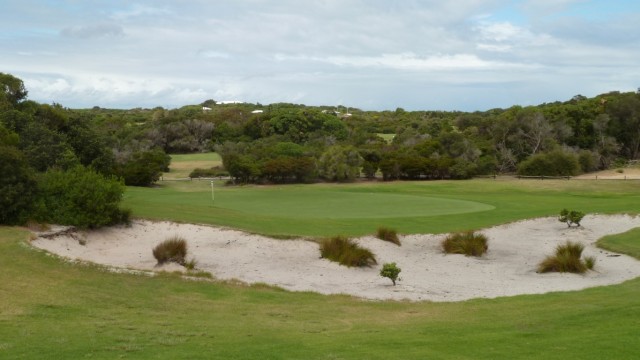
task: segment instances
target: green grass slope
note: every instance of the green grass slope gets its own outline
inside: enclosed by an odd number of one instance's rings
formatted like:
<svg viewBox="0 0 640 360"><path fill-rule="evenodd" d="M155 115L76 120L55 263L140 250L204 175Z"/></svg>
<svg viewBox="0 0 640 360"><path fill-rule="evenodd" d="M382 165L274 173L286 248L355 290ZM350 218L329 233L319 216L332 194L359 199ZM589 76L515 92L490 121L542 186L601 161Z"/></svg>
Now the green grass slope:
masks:
<svg viewBox="0 0 640 360"><path fill-rule="evenodd" d="M230 359L456 359L569 359L600 358L632 359L640 352L637 329L640 318L640 278L619 285L574 292L449 303L417 303L364 301L342 296L325 296L309 293L291 293L267 287L188 281L170 275L155 277L111 273L94 266L70 264L24 245L27 232L14 228L0 228L0 359L117 359L182 359L205 358Z"/></svg>

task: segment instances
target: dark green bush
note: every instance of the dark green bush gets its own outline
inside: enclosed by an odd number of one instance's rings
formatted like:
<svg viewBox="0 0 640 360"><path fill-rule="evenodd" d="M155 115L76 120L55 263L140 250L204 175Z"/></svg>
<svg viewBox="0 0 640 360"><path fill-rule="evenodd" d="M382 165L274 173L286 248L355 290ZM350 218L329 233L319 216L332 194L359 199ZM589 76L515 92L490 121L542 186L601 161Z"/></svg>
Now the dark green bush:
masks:
<svg viewBox="0 0 640 360"><path fill-rule="evenodd" d="M572 176L576 175L580 172L581 168L577 155L573 153L557 150L547 153L542 153L536 154L521 162L518 166L518 174L528 176Z"/></svg>
<svg viewBox="0 0 640 360"><path fill-rule="evenodd" d="M358 245L348 238L341 236L337 236L324 240L320 245L321 258L322 257L349 267L359 267L370 266L377 263L374 254L368 249L359 247Z"/></svg>
<svg viewBox="0 0 640 360"><path fill-rule="evenodd" d="M76 226L82 228L95 228L129 221L130 210L123 210L119 208L124 190L124 186L121 181L114 177L105 177L88 168L79 165L68 171L50 170L39 179L39 193L38 198L36 220L44 222Z"/></svg>
<svg viewBox="0 0 640 360"><path fill-rule="evenodd" d="M380 272L380 276L388 278L392 281L394 286L396 285L396 281L401 270L396 264L395 262L391 263L387 263L383 264L383 267Z"/></svg>
<svg viewBox="0 0 640 360"><path fill-rule="evenodd" d="M572 224L576 224L574 225L579 226L581 221L585 215L585 214L579 211L563 209L560 213L558 220L561 222L567 223L568 227L571 227Z"/></svg>
<svg viewBox="0 0 640 360"><path fill-rule="evenodd" d="M560 272L583 273L589 269L593 269L595 262L595 258L589 256L582 261L581 256L584 249L583 244L568 242L563 245L557 245L555 255L546 257L538 266L538 272L542 273L551 272Z"/></svg>
<svg viewBox="0 0 640 360"><path fill-rule="evenodd" d="M442 243L442 247L445 253L452 254L462 254L468 256L474 256L478 257L486 253L488 246L487 244L488 240L486 236L482 234L477 234L472 231L451 234L444 239Z"/></svg>
<svg viewBox="0 0 640 360"><path fill-rule="evenodd" d="M174 262L182 265L186 265L187 245L186 240L181 237L177 236L173 236L165 240L161 243L156 246L153 250L153 255L156 259L159 265L163 264L167 262ZM195 267L195 262L193 263L194 267Z"/></svg>
<svg viewBox="0 0 640 360"><path fill-rule="evenodd" d="M401 243L397 235L397 233L395 229L388 228L384 227L378 227L376 237L379 239L393 243L401 247Z"/></svg>

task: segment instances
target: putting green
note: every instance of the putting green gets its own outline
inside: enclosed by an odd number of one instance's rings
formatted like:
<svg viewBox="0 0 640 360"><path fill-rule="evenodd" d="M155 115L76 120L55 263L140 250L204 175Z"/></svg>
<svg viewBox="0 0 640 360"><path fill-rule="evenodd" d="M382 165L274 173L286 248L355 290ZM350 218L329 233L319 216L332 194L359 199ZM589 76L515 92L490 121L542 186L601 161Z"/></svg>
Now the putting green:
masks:
<svg viewBox="0 0 640 360"><path fill-rule="evenodd" d="M263 215L301 219L313 218L318 219L362 219L420 217L481 212L495 209L494 206L478 202L434 197L406 195L387 193L376 193L333 191L312 192L306 191L292 192L288 190L277 194L278 190L268 191L257 191L235 192L230 196L217 201L216 206L230 209L249 214Z"/></svg>

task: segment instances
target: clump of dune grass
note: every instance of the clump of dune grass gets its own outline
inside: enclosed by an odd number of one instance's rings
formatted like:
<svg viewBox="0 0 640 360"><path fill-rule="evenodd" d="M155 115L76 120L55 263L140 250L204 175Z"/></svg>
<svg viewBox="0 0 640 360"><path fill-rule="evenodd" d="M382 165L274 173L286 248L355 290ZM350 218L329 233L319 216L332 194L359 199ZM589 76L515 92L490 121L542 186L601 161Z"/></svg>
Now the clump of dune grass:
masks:
<svg viewBox="0 0 640 360"><path fill-rule="evenodd" d="M585 257L583 261L581 258L584 248L583 244L568 242L562 245L557 245L555 255L546 257L538 266L538 273L555 272L583 273L594 268L595 262L595 257Z"/></svg>
<svg viewBox="0 0 640 360"><path fill-rule="evenodd" d="M488 240L486 236L472 231L468 231L466 232L456 233L448 235L442 242L442 247L445 253L452 254L462 254L468 256L472 256L481 257L488 249Z"/></svg>
<svg viewBox="0 0 640 360"><path fill-rule="evenodd" d="M321 258L322 257L349 267L359 267L370 266L377 263L374 255L370 250L361 247L355 243L350 239L343 236L335 236L325 240L320 245Z"/></svg>
<svg viewBox="0 0 640 360"><path fill-rule="evenodd" d="M187 244L185 239L176 235L165 240L156 246L153 250L153 255L158 262L158 266L168 262L173 262L177 263L181 265L185 265L187 252Z"/></svg>
<svg viewBox="0 0 640 360"><path fill-rule="evenodd" d="M379 227L377 230L376 237L379 239L393 243L401 247L401 243L398 237L397 232L395 229L393 229L385 227Z"/></svg>

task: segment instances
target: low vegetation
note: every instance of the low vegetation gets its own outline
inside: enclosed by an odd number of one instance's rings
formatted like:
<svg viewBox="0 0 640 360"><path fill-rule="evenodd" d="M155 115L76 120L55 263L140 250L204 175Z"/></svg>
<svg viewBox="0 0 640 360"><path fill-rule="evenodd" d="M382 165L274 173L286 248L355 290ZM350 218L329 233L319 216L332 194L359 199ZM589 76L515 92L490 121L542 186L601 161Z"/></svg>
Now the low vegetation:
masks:
<svg viewBox="0 0 640 360"><path fill-rule="evenodd" d="M488 238L484 235L471 231L449 234L442 242L442 247L445 253L450 254L462 254L468 256L472 256L479 257L486 253L488 249Z"/></svg>
<svg viewBox="0 0 640 360"><path fill-rule="evenodd" d="M557 245L555 255L546 257L538 266L538 273L557 272L584 273L585 272L592 269L595 265L595 257L586 257L582 260L582 253L585 247L581 244L572 242L568 242L562 245Z"/></svg>
<svg viewBox="0 0 640 360"><path fill-rule="evenodd" d="M211 168L196 168L189 174L189 178L203 178L224 177L229 176L229 172L220 166L216 166Z"/></svg>
<svg viewBox="0 0 640 360"><path fill-rule="evenodd" d="M370 266L377 263L374 255L370 250L361 247L350 239L343 236L335 236L325 240L320 245L321 258L322 257L349 267L359 267Z"/></svg>
<svg viewBox="0 0 640 360"><path fill-rule="evenodd" d="M568 227L572 227L570 226L575 225L579 228L581 220L583 219L585 215L583 212L572 210L563 209L560 213L558 220L567 224Z"/></svg>
<svg viewBox="0 0 640 360"><path fill-rule="evenodd" d="M182 265L186 265L187 248L187 244L184 238L178 236L174 236L165 240L156 246L153 250L153 255L156 259L159 265L169 262L174 262ZM193 260L189 263L193 262L193 267L195 267L195 261Z"/></svg>
<svg viewBox="0 0 640 360"><path fill-rule="evenodd" d="M397 266L395 262L391 262L393 263L387 263L383 264L383 266L380 272L380 276L387 278L389 278L392 282L395 287L396 283L396 282L401 271L401 269Z"/></svg>
<svg viewBox="0 0 640 360"><path fill-rule="evenodd" d="M397 232L395 229L393 229L385 227L379 227L377 230L376 237L381 240L393 243L401 247L401 243L398 237Z"/></svg>

